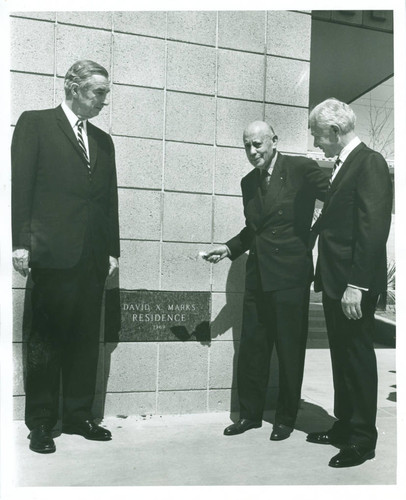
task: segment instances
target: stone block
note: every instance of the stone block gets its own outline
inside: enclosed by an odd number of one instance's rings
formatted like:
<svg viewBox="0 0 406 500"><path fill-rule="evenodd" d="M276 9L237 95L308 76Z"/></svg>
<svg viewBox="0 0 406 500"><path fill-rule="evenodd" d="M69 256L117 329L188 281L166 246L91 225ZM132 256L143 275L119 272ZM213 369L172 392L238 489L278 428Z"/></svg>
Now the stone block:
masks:
<svg viewBox="0 0 406 500"><path fill-rule="evenodd" d="M164 11L113 11L114 32L123 32L164 38L166 31L166 12Z"/></svg>
<svg viewBox="0 0 406 500"><path fill-rule="evenodd" d="M254 100L262 102L264 97L264 85L265 59L263 55L253 54L228 50L219 50L218 75L218 95L220 96Z"/></svg>
<svg viewBox="0 0 406 500"><path fill-rule="evenodd" d="M220 389L232 388L236 389L237 385L237 363L239 346L239 342L225 341L219 341L213 343L210 348L209 379L209 388Z"/></svg>
<svg viewBox="0 0 406 500"><path fill-rule="evenodd" d="M238 412L239 408L238 397L237 390L225 389L214 389L209 391L209 412L222 412L227 411L234 412ZM224 426L230 425L231 422L224 421Z"/></svg>
<svg viewBox="0 0 406 500"><path fill-rule="evenodd" d="M57 25L56 38L56 70L58 76L64 76L74 62L81 59L89 59L95 61L105 67L110 74L111 63L111 52L112 34L105 31L66 25Z"/></svg>
<svg viewBox="0 0 406 500"><path fill-rule="evenodd" d="M54 51L54 33L55 27L53 23L17 18L11 18L10 33L10 69L18 71L41 73L53 75L55 62Z"/></svg>
<svg viewBox="0 0 406 500"><path fill-rule="evenodd" d="M229 293L212 293L212 300L211 323L211 337L213 341L228 341L232 340L236 341L240 339L241 334L242 316L243 293L227 292Z"/></svg>
<svg viewBox="0 0 406 500"><path fill-rule="evenodd" d="M290 153L295 153L306 154L307 148L308 109L275 105L266 105L265 114L265 119L268 123L272 124L279 138L278 149L283 152Z"/></svg>
<svg viewBox="0 0 406 500"><path fill-rule="evenodd" d="M160 247L159 242L141 241L121 241L120 274L120 287L126 289L143 289L154 290L159 289L160 257Z"/></svg>
<svg viewBox="0 0 406 500"><path fill-rule="evenodd" d="M56 16L56 12L46 12L48 11L40 12L33 12L26 11L22 12L12 12L11 16L15 16L30 19L35 19L49 21L55 21Z"/></svg>
<svg viewBox="0 0 406 500"><path fill-rule="evenodd" d="M267 54L310 60L311 21L311 16L295 12L285 11L269 11L267 27L268 32L267 39Z"/></svg>
<svg viewBox="0 0 406 500"><path fill-rule="evenodd" d="M95 12L95 11L90 12L82 11L63 11L61 12L57 12L57 18L58 24L70 24L80 26L98 28L108 30L112 30L112 12L104 11Z"/></svg>
<svg viewBox="0 0 406 500"><path fill-rule="evenodd" d="M135 415L156 414L156 392L131 392L129 393L106 393L104 416L110 416L123 417Z"/></svg>
<svg viewBox="0 0 406 500"><path fill-rule="evenodd" d="M23 289L32 287L32 280L30 274L28 277L24 277L17 272L16 272L13 267L12 272L12 284L13 288L18 288Z"/></svg>
<svg viewBox="0 0 406 500"><path fill-rule="evenodd" d="M107 383L107 392L143 392L156 390L157 376L157 363L158 345L155 343L131 343L127 342L118 344L113 351L107 350L105 361L105 375Z"/></svg>
<svg viewBox="0 0 406 500"><path fill-rule="evenodd" d="M187 44L176 42L168 42L167 81L167 89L206 94L214 94L215 88L216 64L216 54L214 48Z"/></svg>
<svg viewBox="0 0 406 500"><path fill-rule="evenodd" d="M207 195L179 193L171 193L167 192L164 196L163 237L163 241L207 242L211 242L212 228L212 197Z"/></svg>
<svg viewBox="0 0 406 500"><path fill-rule="evenodd" d="M101 129L107 133L111 132L110 131L111 113L111 107L109 105L101 111L99 115L91 119L91 123ZM64 82L64 78L58 76L55 81L55 102L57 106L65 99ZM106 101L106 102L110 104L111 102L111 95L110 93Z"/></svg>
<svg viewBox="0 0 406 500"><path fill-rule="evenodd" d="M245 225L245 219L243 211L243 205L241 197L227 196L222 196L220 195L215 197L214 206L214 234L213 238L214 242L224 242L226 241L236 234L240 232Z"/></svg>
<svg viewBox="0 0 406 500"><path fill-rule="evenodd" d="M13 420L24 420L25 408L25 396L13 396Z"/></svg>
<svg viewBox="0 0 406 500"><path fill-rule="evenodd" d="M247 125L253 121L258 120L263 120L264 114L264 105L260 103L251 102L239 100L223 99L219 98L217 101L217 145L240 147L243 146L243 133Z"/></svg>
<svg viewBox="0 0 406 500"><path fill-rule="evenodd" d="M119 83L143 86L163 88L165 81L165 42L162 40L133 35L116 33L114 36L113 56L114 66L114 81Z"/></svg>
<svg viewBox="0 0 406 500"><path fill-rule="evenodd" d="M247 158L244 149L217 147L216 152L215 181L214 190L216 194L224 194L241 196L241 179L253 169ZM241 134L241 144L242 142L242 132Z"/></svg>
<svg viewBox="0 0 406 500"><path fill-rule="evenodd" d="M307 62L273 57L268 57L267 71L266 96L266 101L275 103L302 106L308 107L309 97L309 79L310 63Z"/></svg>
<svg viewBox="0 0 406 500"><path fill-rule="evenodd" d="M243 292L245 288L245 266L247 258L247 254L244 254L232 262L227 258L215 265L213 265L212 291L232 293L239 292Z"/></svg>
<svg viewBox="0 0 406 500"><path fill-rule="evenodd" d="M167 35L168 39L185 41L214 46L216 42L216 12L212 11L168 11L167 14Z"/></svg>
<svg viewBox="0 0 406 500"><path fill-rule="evenodd" d="M161 192L119 188L120 235L122 239L137 239L160 240L161 212Z"/></svg>
<svg viewBox="0 0 406 500"><path fill-rule="evenodd" d="M158 397L158 402L157 413L161 415L170 414L182 414L205 413L207 410L207 390L195 390L193 391L167 391L159 392Z"/></svg>
<svg viewBox="0 0 406 500"><path fill-rule="evenodd" d="M166 342L159 345L159 364L158 387L159 392L171 390L187 390L206 389L208 376L208 347L197 343Z"/></svg>
<svg viewBox="0 0 406 500"><path fill-rule="evenodd" d="M174 243L163 243L162 248L162 290L173 290L180 291L184 290L197 291L206 291L210 290L210 265L199 256L199 251L205 248L200 244Z"/></svg>
<svg viewBox="0 0 406 500"><path fill-rule="evenodd" d="M198 192L203 193L212 193L214 156L214 148L209 146L202 145L171 142L166 142L165 151L165 190Z"/></svg>
<svg viewBox="0 0 406 500"><path fill-rule="evenodd" d="M25 349L23 347L24 343L13 343L13 395L24 395L24 364L23 358Z"/></svg>
<svg viewBox="0 0 406 500"><path fill-rule="evenodd" d="M116 162L118 182L118 186L144 188L161 189L162 183L163 146L161 140L141 139L119 136L113 137L116 154Z"/></svg>
<svg viewBox="0 0 406 500"><path fill-rule="evenodd" d="M163 136L163 114L164 96L162 90L148 89L119 85L115 85L113 93L112 120L112 131L114 134L161 139Z"/></svg>
<svg viewBox="0 0 406 500"><path fill-rule="evenodd" d="M38 75L11 72L10 81L11 79L11 121L14 126L23 111L30 110L35 110L52 108L54 104L54 77Z"/></svg>
<svg viewBox="0 0 406 500"><path fill-rule="evenodd" d="M166 126L166 138L170 140L208 144L214 144L215 112L215 101L213 97L185 94L181 93L167 92L167 99Z"/></svg>
<svg viewBox="0 0 406 500"><path fill-rule="evenodd" d="M13 297L13 342L20 342L26 339L31 327L32 314L31 305L31 299L30 290L20 289L14 289L12 293Z"/></svg>
<svg viewBox="0 0 406 500"><path fill-rule="evenodd" d="M265 43L265 11L219 11L219 26L218 43L219 47L223 47L241 50L264 53Z"/></svg>

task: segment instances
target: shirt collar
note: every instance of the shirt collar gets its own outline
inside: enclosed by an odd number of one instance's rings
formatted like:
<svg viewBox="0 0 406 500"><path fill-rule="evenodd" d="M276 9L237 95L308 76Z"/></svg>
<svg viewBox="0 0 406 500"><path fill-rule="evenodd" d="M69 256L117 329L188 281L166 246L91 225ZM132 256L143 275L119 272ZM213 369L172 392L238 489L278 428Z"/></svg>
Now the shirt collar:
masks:
<svg viewBox="0 0 406 500"><path fill-rule="evenodd" d="M361 142L361 140L356 136L341 150L336 161L339 159L341 164L346 160L349 155Z"/></svg>
<svg viewBox="0 0 406 500"><path fill-rule="evenodd" d="M277 159L278 153L278 151L275 151L274 157L273 157L271 162L268 168L269 169L264 170L264 172L271 173L275 165Z"/></svg>
<svg viewBox="0 0 406 500"><path fill-rule="evenodd" d="M77 115L70 109L65 100L61 104L61 106L73 130L75 128L79 119ZM86 131L87 129L87 120L83 120L84 128Z"/></svg>

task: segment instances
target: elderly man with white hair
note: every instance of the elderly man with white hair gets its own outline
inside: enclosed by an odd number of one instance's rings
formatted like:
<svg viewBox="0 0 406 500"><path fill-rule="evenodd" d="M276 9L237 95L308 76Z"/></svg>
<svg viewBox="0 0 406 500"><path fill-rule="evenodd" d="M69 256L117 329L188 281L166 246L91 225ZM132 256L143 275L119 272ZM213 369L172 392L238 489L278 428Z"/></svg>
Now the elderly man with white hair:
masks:
<svg viewBox="0 0 406 500"><path fill-rule="evenodd" d="M329 188L321 215L312 229L319 236L318 255L315 277L315 291L322 291L323 303L331 354L334 386L334 413L337 420L328 431L310 433L306 440L313 443L336 445L341 451L328 462L331 467L349 467L359 465L374 457L377 438L376 422L377 402L377 369L373 341L374 313L379 294L385 292L387 283L386 254L386 243L390 229L392 201L392 185L387 164L381 154L367 147L355 134L355 114L347 104L332 98L321 103L312 110L309 117L309 126L314 139L314 145L322 150L328 158L336 157Z"/></svg>

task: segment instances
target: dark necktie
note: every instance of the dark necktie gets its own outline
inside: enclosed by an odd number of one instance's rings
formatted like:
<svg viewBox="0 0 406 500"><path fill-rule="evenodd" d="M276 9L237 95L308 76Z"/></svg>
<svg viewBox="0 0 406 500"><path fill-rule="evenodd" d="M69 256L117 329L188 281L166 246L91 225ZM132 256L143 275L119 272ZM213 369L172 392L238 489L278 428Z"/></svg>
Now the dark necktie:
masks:
<svg viewBox="0 0 406 500"><path fill-rule="evenodd" d="M261 191L264 196L267 192L269 187L271 177L271 173L269 171L265 170L261 171Z"/></svg>
<svg viewBox="0 0 406 500"><path fill-rule="evenodd" d="M333 178L335 173L337 169L340 165L342 162L340 158L337 158L333 166L332 172L329 181L329 188L330 188L333 181Z"/></svg>
<svg viewBox="0 0 406 500"><path fill-rule="evenodd" d="M83 121L78 119L77 124L77 128L78 132L77 136L78 142L83 154L87 164L87 165L90 170L90 164L88 155L83 138L82 134L83 126Z"/></svg>
<svg viewBox="0 0 406 500"><path fill-rule="evenodd" d="M323 209L321 209L319 213L316 217L312 225L311 230L313 234L314 238L312 242L312 246L311 247L313 248L314 243L318 233L323 213L324 206L323 205ZM333 182L333 177L337 169L343 161L341 159L337 158L333 166L333 168L329 179L329 183L328 190L330 190L332 182Z"/></svg>

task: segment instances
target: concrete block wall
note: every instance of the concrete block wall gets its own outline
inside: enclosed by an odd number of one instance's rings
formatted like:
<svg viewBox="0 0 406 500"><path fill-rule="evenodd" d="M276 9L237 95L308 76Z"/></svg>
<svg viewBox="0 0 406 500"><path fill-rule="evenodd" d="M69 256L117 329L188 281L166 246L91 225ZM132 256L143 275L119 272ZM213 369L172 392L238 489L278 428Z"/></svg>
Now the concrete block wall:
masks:
<svg viewBox="0 0 406 500"><path fill-rule="evenodd" d="M235 372L240 333L245 257L212 266L198 258L198 252L233 236L244 224L239 179L251 170L242 147L242 131L250 121L266 119L272 123L280 139L280 151L294 154L306 154L311 20L310 11L168 11L148 12L16 12L11 15L11 53L12 127L23 110L57 106L63 98L63 77L70 65L79 58L92 59L104 65L111 75L112 87L109 106L92 122L112 134L116 149L118 175L121 231L120 287L129 289L211 291L212 342L203 344L197 342L101 343L98 398L95 411L107 415L154 414L235 410ZM15 417L23 418L23 375L24 333L29 327L30 311L24 300L29 294L30 282L14 274ZM274 378L269 391L272 398L276 382Z"/></svg>

